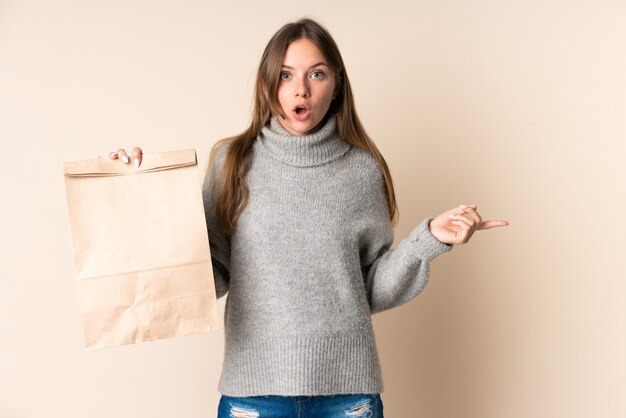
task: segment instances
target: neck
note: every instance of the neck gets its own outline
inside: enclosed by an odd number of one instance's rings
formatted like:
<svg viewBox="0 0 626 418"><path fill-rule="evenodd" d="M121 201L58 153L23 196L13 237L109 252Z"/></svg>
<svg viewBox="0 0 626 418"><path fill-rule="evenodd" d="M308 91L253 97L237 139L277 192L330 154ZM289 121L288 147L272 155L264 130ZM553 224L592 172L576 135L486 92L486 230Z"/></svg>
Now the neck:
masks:
<svg viewBox="0 0 626 418"><path fill-rule="evenodd" d="M330 115L317 132L301 136L297 136L290 133L283 128L276 117L272 116L269 123L265 125L258 138L261 146L271 153L273 157L289 165L303 167L322 165L332 161L340 157L350 149L350 144L340 139L337 132L335 115Z"/></svg>

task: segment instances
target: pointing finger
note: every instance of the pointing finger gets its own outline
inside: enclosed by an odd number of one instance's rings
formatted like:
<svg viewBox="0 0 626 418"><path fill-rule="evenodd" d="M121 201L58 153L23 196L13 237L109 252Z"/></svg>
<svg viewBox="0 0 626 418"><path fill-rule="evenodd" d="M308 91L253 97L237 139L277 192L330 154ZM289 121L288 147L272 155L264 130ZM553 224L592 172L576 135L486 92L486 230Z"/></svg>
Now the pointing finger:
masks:
<svg viewBox="0 0 626 418"><path fill-rule="evenodd" d="M488 221L484 221L479 224L477 229L483 230L484 229L490 229L496 227L504 226L508 226L509 225L508 221L502 220L490 220Z"/></svg>

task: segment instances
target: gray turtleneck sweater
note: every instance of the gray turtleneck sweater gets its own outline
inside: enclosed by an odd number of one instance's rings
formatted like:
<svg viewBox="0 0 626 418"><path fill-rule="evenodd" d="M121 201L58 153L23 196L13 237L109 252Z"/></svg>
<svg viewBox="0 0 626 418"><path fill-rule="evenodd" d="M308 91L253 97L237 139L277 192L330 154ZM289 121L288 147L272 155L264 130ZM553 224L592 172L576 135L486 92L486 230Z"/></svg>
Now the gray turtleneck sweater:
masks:
<svg viewBox="0 0 626 418"><path fill-rule="evenodd" d="M370 315L411 301L428 283L430 260L454 247L437 240L428 229L430 217L423 220L395 249L391 249L393 238L382 173L371 155L341 140L336 131L336 119L332 115L317 133L301 137L291 136L273 117L253 143L251 167L246 177L250 192L248 204L238 220L235 231L230 237L225 234L216 217L210 189L224 162L226 146L217 149L206 176L203 192L216 289L219 298L228 292L225 310L225 356L218 390L227 396L296 395L302 396L383 392L382 378Z"/></svg>

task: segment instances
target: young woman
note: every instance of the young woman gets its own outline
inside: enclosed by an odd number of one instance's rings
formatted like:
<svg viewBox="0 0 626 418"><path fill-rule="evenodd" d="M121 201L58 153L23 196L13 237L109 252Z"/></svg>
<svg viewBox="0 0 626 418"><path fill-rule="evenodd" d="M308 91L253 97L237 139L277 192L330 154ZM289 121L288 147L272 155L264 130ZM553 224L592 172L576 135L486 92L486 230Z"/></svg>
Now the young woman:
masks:
<svg viewBox="0 0 626 418"><path fill-rule="evenodd" d="M313 20L303 19L280 28L268 43L259 64L251 125L240 135L219 141L212 150L203 190L217 297L229 294L225 310L225 356L219 387L221 394L218 417L383 417L382 380L370 315L411 301L428 282L430 260L460 244L466 243L475 231L509 224L505 221L482 221L475 205L463 205L424 220L394 249L390 249L397 210L392 180L386 162L361 125L355 109L350 83L339 51L329 32ZM131 163L124 149L120 149L109 157ZM135 147L130 155L137 166L141 164L141 149Z"/></svg>

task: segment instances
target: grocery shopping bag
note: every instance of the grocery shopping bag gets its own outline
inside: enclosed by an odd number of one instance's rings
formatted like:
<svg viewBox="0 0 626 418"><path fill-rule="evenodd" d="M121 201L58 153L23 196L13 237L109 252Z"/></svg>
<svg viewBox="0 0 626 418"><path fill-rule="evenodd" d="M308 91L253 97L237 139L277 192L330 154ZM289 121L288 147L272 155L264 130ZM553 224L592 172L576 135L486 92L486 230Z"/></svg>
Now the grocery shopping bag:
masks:
<svg viewBox="0 0 626 418"><path fill-rule="evenodd" d="M210 250L202 200L195 149L143 155L141 167L109 159L98 159L63 163L78 296L86 349L108 347L191 334L219 328Z"/></svg>

